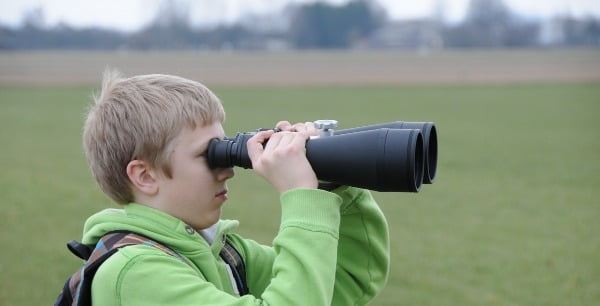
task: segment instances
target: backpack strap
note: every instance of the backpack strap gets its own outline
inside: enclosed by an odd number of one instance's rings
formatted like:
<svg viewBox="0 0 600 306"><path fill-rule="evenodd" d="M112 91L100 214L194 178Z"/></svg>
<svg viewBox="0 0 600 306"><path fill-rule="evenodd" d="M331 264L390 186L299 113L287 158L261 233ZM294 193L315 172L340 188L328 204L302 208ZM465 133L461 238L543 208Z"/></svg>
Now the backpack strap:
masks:
<svg viewBox="0 0 600 306"><path fill-rule="evenodd" d="M220 253L220 257L227 263L231 270L239 295L242 296L248 294L249 290L247 286L246 277L245 265L243 260L238 251L226 240L223 248Z"/></svg>
<svg viewBox="0 0 600 306"><path fill-rule="evenodd" d="M139 234L126 231L116 231L104 235L98 242L95 247L72 241L67 244L69 250L79 257L83 259L87 260L82 267L69 278L66 282L54 305L57 306L72 306L91 305L91 286L93 278L100 265L121 248L130 245L147 245L157 248L170 255L176 257L187 264L191 264L186 259L168 247Z"/></svg>
<svg viewBox="0 0 600 306"><path fill-rule="evenodd" d="M66 281L61 292L55 302L54 306L84 306L91 305L91 287L94 276L101 264L121 248L131 245L145 245L157 248L168 254L177 258L188 265L192 265L188 260L170 248L165 245L150 239L140 234L127 231L115 231L104 235L98 242L95 247L83 244L76 241L72 241L67 244L69 250L82 259L86 260L83 266ZM246 281L246 275L244 262L238 251L227 241L226 242L220 256L229 266L237 288L238 292L241 296L249 293Z"/></svg>
<svg viewBox="0 0 600 306"><path fill-rule="evenodd" d="M86 245L74 240L73 240L67 243L67 245L68 249L74 254L80 258L84 260L87 260L90 256L93 250L93 247Z"/></svg>

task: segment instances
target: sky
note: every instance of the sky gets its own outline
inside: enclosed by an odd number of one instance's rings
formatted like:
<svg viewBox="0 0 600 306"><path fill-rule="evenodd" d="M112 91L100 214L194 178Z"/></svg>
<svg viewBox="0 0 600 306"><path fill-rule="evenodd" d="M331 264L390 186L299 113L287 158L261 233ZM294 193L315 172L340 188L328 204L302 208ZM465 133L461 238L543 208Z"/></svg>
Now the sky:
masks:
<svg viewBox="0 0 600 306"><path fill-rule="evenodd" d="M42 24L50 26L63 22L75 27L102 26L100 27L130 31L135 31L146 25L155 17L157 9L164 0L4 0L0 0L0 24L15 26L21 25L23 13L40 7L44 11ZM205 25L229 23L235 22L242 16L249 14L260 14L276 12L290 3L303 3L316 2L313 0L172 0L176 2L189 2L191 19L194 25ZM469 0L372 0L378 2L384 7L390 19L404 19L431 16L437 7L443 7L445 19L452 22L460 20L464 15ZM525 16L544 18L566 13L575 16L582 16L591 15L600 16L600 0L503 0L515 12ZM326 0L331 3L343 3L349 0Z"/></svg>

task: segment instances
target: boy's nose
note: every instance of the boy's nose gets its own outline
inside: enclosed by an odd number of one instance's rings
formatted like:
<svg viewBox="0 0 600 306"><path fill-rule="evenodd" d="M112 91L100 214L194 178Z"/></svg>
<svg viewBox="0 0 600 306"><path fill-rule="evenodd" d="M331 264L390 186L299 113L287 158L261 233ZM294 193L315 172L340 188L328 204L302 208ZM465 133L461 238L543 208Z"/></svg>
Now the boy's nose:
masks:
<svg viewBox="0 0 600 306"><path fill-rule="evenodd" d="M222 181L232 178L234 176L234 172L233 168L218 168L217 171L217 180Z"/></svg>

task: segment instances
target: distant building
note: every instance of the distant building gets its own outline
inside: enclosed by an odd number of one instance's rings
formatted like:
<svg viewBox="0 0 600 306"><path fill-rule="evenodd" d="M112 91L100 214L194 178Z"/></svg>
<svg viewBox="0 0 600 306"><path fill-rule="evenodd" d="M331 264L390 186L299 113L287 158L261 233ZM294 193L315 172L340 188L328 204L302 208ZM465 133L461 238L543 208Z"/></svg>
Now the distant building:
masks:
<svg viewBox="0 0 600 306"><path fill-rule="evenodd" d="M600 19L593 16L589 16L581 18L577 18L570 16L557 16L541 22L538 40L541 45L546 46L600 46Z"/></svg>
<svg viewBox="0 0 600 306"><path fill-rule="evenodd" d="M539 37L539 41L541 45L546 46L554 46L564 44L565 40L564 18L555 17L548 19L541 22L540 26Z"/></svg>

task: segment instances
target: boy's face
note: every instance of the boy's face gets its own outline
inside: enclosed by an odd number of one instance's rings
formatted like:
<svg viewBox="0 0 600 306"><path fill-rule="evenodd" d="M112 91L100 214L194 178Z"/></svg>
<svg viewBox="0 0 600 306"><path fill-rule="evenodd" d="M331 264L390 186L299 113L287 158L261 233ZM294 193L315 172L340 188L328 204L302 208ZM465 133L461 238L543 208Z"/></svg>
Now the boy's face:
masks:
<svg viewBox="0 0 600 306"><path fill-rule="evenodd" d="M224 138L224 132L220 123L215 123L211 125L198 126L194 129L184 128L176 140L170 158L172 178L161 175L157 178L159 189L159 204L158 208L182 220L197 230L205 229L216 223L220 219L221 208L227 197L226 181L234 176L233 168L210 169L203 154L207 149L209 141L213 138Z"/></svg>

